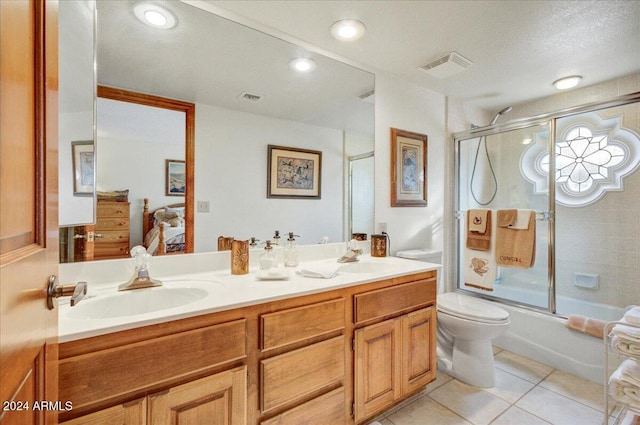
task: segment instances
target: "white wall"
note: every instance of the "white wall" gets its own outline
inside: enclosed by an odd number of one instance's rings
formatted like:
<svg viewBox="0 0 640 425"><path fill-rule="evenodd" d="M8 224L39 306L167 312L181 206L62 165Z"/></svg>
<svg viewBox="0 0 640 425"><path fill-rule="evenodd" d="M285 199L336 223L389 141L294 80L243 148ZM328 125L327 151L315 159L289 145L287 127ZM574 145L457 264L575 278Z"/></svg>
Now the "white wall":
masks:
<svg viewBox="0 0 640 425"><path fill-rule="evenodd" d="M92 141L94 137L93 131L94 127L93 104L94 100L93 57L93 5L87 2L70 0L59 3L59 123L58 131L59 147L58 158L59 180L58 184L59 208L59 226L93 223L94 219L94 197L73 196L74 183L71 150L71 141Z"/></svg>
<svg viewBox="0 0 640 425"><path fill-rule="evenodd" d="M386 222L391 244L392 255L399 250L418 248L429 248L442 250L444 245L444 214L445 144L447 140L445 130L445 97L439 94L387 75L376 74L375 128L375 185L376 189L375 210L375 223ZM390 207L390 131L391 127L428 135L427 183L428 203L427 207Z"/></svg>
<svg viewBox="0 0 640 425"><path fill-rule="evenodd" d="M195 167L196 201L209 201L210 213L195 213L195 252L217 251L217 236L230 236L244 240L254 236L263 242L272 238L275 230L279 230L282 236L291 231L299 235L298 242L304 244L318 243L323 236L328 236L331 242L343 241L343 136L341 131L240 112L202 104L196 104L196 162ZM322 151L322 168L321 199L285 199L267 198L267 148L269 144Z"/></svg>

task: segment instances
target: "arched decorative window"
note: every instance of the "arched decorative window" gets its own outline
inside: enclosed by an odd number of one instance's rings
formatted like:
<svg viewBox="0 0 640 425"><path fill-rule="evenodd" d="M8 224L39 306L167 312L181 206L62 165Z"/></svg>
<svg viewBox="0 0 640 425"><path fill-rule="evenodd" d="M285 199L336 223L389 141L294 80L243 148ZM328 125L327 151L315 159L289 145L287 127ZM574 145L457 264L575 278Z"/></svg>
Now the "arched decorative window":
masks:
<svg viewBox="0 0 640 425"><path fill-rule="evenodd" d="M575 116L558 119L557 124L556 156L555 160L556 202L566 206L583 206L594 202L602 197L606 191L621 191L623 184L623 177L635 171L640 163L640 137L632 131L620 127L621 117L605 119L593 112ZM534 184L536 193L548 192L549 154L544 143L545 137L537 137L538 141L523 153L521 160L521 170L523 175Z"/></svg>

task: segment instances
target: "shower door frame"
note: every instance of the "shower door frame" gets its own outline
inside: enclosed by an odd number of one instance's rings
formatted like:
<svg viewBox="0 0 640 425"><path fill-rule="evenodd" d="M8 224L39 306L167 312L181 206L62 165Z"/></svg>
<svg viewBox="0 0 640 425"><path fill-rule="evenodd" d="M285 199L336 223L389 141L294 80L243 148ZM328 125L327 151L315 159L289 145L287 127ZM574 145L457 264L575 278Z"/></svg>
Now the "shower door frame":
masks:
<svg viewBox="0 0 640 425"><path fill-rule="evenodd" d="M465 140L483 137L536 126L547 126L549 133L548 147L549 157L549 170L555 170L556 124L557 119L594 111L640 102L640 91L604 101L594 102L549 113L509 121L504 124L473 128L465 131L453 133L454 153L453 181L455 190L453 212L455 225L453 230L454 236L453 252L454 266L451 271L455 284L454 291L459 292L472 296L500 302L505 304L556 316L565 317L556 313L555 250L555 172L549 172L548 212L545 218L549 221L548 268L548 303L547 308L522 303L503 298L475 292L460 287L460 234L458 221L461 215L460 206L460 142Z"/></svg>

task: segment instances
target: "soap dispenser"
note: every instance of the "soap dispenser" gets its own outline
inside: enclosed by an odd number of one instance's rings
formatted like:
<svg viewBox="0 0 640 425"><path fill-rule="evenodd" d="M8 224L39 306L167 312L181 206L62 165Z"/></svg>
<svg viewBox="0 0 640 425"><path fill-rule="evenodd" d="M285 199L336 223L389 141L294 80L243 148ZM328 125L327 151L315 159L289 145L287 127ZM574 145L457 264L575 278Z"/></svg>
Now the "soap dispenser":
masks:
<svg viewBox="0 0 640 425"><path fill-rule="evenodd" d="M264 249L264 253L260 257L260 270L267 270L277 268L277 261L276 256L273 250L273 247L270 240L266 240L266 245Z"/></svg>
<svg viewBox="0 0 640 425"><path fill-rule="evenodd" d="M295 243L295 237L299 237L299 235L294 235L294 232L289 232L289 236L287 240L287 243L284 249L284 263L286 267L296 267L298 264L298 250Z"/></svg>
<svg viewBox="0 0 640 425"><path fill-rule="evenodd" d="M275 245L279 246L280 244L280 239L281 239L279 230L275 230L275 233L273 237L273 241L272 244Z"/></svg>

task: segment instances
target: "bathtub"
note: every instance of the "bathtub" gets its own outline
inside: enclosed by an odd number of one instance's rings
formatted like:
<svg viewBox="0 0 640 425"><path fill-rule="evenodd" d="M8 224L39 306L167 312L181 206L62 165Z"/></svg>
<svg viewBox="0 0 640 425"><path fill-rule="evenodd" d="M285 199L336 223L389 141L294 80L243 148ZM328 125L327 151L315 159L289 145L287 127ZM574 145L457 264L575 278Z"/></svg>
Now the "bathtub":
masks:
<svg viewBox="0 0 640 425"><path fill-rule="evenodd" d="M602 340L588 335L565 329L566 318L489 300L480 299L484 302L496 304L510 312L511 325L504 334L493 341L493 345L600 384L604 382L604 344ZM606 320L616 320L622 317L623 309L600 304L561 297L557 297L558 310L568 314L581 314ZM546 295L537 291L531 291L521 288L500 287L495 286L494 295L535 305L536 300L541 305L546 305ZM610 362L608 370L615 370L619 363L615 356L609 356Z"/></svg>

